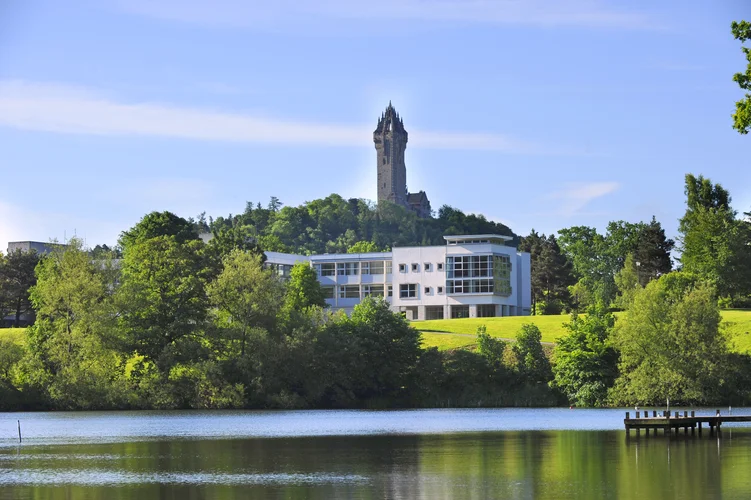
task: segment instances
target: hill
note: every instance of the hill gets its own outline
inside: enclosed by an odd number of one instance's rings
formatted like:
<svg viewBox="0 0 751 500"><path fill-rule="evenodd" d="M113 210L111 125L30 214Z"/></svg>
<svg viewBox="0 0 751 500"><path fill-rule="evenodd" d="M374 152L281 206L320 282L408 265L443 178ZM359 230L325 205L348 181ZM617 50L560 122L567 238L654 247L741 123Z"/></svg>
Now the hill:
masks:
<svg viewBox="0 0 751 500"><path fill-rule="evenodd" d="M249 239L256 241L263 250L302 254L345 253L357 243L364 242L370 243L368 251L387 250L394 246L444 245L443 236L449 234L496 234L514 237L511 246L517 246L518 238L506 225L487 220L483 215L468 214L446 205L441 207L435 217L420 218L413 212L395 204L384 202L377 206L363 199L345 199L338 195L333 194L325 198L311 201L296 207L284 205L274 197L266 207L248 202L243 213L206 221L202 215L196 222L198 231L211 231L216 238Z"/></svg>
<svg viewBox="0 0 751 500"><path fill-rule="evenodd" d="M475 345L475 336L478 325L486 325L487 333L494 337L513 340L522 324L531 323L537 325L541 332L543 342L554 343L556 339L567 334L562 325L570 319L565 315L552 315L550 316L523 316L495 318L477 318L442 320L415 322L412 325L423 333L423 347L437 347L441 350L471 347ZM723 325L728 335L733 351L741 353L751 353L751 310L722 310Z"/></svg>

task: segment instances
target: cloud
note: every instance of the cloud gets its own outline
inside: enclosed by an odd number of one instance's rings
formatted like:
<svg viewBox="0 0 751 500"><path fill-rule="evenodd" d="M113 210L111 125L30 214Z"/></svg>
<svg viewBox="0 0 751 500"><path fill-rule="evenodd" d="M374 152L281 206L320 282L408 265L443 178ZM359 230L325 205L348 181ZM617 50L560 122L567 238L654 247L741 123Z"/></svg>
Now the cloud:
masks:
<svg viewBox="0 0 751 500"><path fill-rule="evenodd" d="M593 182L591 183L569 183L563 190L553 193L550 197L551 199L560 200L561 204L557 213L563 216L568 217L575 215L580 215L580 211L592 201L615 191L619 188L618 182Z"/></svg>
<svg viewBox="0 0 751 500"><path fill-rule="evenodd" d="M121 102L91 90L60 85L15 81L0 81L0 125L17 129L69 134L140 137L154 137L253 144L261 143L272 144L334 146L370 146L373 126L361 125L345 125L284 120L258 115L146 102L138 103ZM579 154L575 152L548 147L499 134L439 132L411 130L409 144L416 148L466 150L485 150L525 154Z"/></svg>
<svg viewBox="0 0 751 500"><path fill-rule="evenodd" d="M333 25L321 21L363 21L416 21L427 22L520 25L543 26L579 26L601 28L652 29L659 27L643 13L618 10L608 7L598 0L438 0L381 0L377 2L368 2L361 0L277 0L273 2L257 0L215 0L211 2L204 0L118 0L116 5L128 12L161 19L212 26L224 26L270 30L286 27L298 30L303 27L329 31Z"/></svg>

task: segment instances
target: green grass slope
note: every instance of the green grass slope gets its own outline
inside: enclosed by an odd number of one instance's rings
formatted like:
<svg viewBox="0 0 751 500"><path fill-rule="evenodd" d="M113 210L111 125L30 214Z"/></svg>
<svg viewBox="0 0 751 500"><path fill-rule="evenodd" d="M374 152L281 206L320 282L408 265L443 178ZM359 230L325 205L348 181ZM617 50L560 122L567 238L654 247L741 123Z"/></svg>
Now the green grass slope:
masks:
<svg viewBox="0 0 751 500"><path fill-rule="evenodd" d="M25 328L0 328L0 341L5 340L9 340L19 345L23 345L25 341Z"/></svg>
<svg viewBox="0 0 751 500"><path fill-rule="evenodd" d="M556 315L554 316L525 316L494 318L474 318L424 321L411 323L423 334L423 347L437 347L442 350L474 346L477 327L484 324L489 335L500 338L513 340L523 323L533 323L540 329L543 342L554 343L558 337L566 336L567 332L562 325L570 320L568 315ZM732 348L735 352L751 353L751 310L722 310L723 326L730 340Z"/></svg>

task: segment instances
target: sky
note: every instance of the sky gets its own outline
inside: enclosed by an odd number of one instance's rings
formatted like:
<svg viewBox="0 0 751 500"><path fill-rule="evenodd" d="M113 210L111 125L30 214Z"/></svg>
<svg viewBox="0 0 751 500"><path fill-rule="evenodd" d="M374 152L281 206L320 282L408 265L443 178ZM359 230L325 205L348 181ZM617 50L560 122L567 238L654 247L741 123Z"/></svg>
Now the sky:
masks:
<svg viewBox="0 0 751 500"><path fill-rule="evenodd" d="M273 195L289 206L337 193L346 198L376 199L376 154L371 137L378 118L391 100L410 135L406 155L408 190L426 190L434 210L445 204L501 222L522 236L532 229L548 234L578 224L604 229L609 220L648 221L654 215L673 238L685 207L683 180L686 173L702 174L729 189L736 210L751 211L751 169L746 162L751 140L730 128L734 102L743 96L731 76L746 68L741 46L730 34L730 21L751 18L750 0L461 0L275 0L0 0L0 250L10 241L83 238L89 246L114 243L147 212L169 210L183 216L225 216L242 212L247 201L266 203Z"/></svg>

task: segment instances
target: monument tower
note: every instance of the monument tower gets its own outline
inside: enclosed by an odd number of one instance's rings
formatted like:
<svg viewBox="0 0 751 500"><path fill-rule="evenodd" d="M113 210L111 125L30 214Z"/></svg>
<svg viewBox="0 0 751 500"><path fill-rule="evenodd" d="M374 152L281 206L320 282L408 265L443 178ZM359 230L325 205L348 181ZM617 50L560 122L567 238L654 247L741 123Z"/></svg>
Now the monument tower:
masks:
<svg viewBox="0 0 751 500"><path fill-rule="evenodd" d="M421 217L431 217L430 203L425 192L407 193L406 175L405 152L408 140L408 133L404 128L403 121L390 102L388 106L379 119L373 138L377 154L377 198L379 202L388 201L405 207L414 211Z"/></svg>

